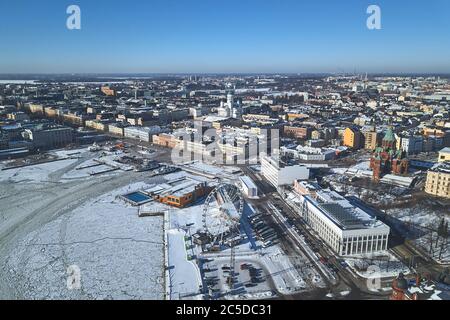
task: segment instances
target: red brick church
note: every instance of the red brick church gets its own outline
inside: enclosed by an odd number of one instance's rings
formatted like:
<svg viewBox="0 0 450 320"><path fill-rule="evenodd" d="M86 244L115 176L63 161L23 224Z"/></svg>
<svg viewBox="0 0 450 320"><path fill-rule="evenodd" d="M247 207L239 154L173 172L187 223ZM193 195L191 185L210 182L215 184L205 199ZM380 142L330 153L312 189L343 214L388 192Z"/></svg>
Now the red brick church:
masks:
<svg viewBox="0 0 450 320"><path fill-rule="evenodd" d="M392 290L392 295L390 296L390 300L418 300L418 296L417 293L411 293L409 289L409 285L408 282L404 276L401 272L398 277L393 281L392 286L393 292ZM416 281L418 286L418 278Z"/></svg>
<svg viewBox="0 0 450 320"><path fill-rule="evenodd" d="M407 174L409 166L409 162L406 158L405 153L401 150L397 150L396 145L396 141L393 129L389 127L382 141L381 147L377 147L372 156L370 160L370 167L373 171L373 179L379 182L383 175L388 174L403 175Z"/></svg>

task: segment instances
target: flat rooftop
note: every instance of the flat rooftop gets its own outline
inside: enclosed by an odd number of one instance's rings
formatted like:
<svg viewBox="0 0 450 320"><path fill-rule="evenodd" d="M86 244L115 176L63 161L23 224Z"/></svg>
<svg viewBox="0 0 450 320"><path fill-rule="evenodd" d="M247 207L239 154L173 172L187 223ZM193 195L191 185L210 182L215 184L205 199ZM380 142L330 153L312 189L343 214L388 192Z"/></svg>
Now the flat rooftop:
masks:
<svg viewBox="0 0 450 320"><path fill-rule="evenodd" d="M243 183L247 186L247 188L253 189L257 189L257 187L251 178L247 176L244 176L240 177L240 179L242 182Z"/></svg>
<svg viewBox="0 0 450 320"><path fill-rule="evenodd" d="M446 174L450 174L450 162L443 162L435 165L429 170L432 172L437 172Z"/></svg>
<svg viewBox="0 0 450 320"><path fill-rule="evenodd" d="M194 189L203 182L197 180L188 178L183 176L182 178L167 182L167 183L160 184L153 187L144 191L151 194L157 194L163 196L171 195L173 196L180 197L192 192L196 190Z"/></svg>
<svg viewBox="0 0 450 320"><path fill-rule="evenodd" d="M385 224L378 220L370 214L362 209L351 204L346 198L331 190L319 190L314 198L307 196L305 197L329 219L340 228L344 230L377 228L386 226Z"/></svg>
<svg viewBox="0 0 450 320"><path fill-rule="evenodd" d="M364 226L365 222L352 212L354 210L347 208L343 207L340 203L323 203L318 205L319 208L326 213L329 218L335 222L340 226L347 228L357 227L359 228Z"/></svg>

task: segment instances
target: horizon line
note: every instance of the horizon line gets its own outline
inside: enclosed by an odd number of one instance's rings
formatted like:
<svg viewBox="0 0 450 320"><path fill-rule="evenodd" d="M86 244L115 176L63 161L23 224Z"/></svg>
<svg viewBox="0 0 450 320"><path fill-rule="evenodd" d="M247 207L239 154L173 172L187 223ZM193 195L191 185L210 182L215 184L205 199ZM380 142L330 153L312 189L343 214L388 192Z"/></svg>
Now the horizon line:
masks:
<svg viewBox="0 0 450 320"><path fill-rule="evenodd" d="M60 75L79 76L105 75L112 76L117 76L124 75L122 76L139 75L347 75L345 76L368 75L450 75L450 72L413 72L415 71L408 72L402 71L404 72L78 72L10 72L0 73L0 76L14 76L18 75L35 76Z"/></svg>

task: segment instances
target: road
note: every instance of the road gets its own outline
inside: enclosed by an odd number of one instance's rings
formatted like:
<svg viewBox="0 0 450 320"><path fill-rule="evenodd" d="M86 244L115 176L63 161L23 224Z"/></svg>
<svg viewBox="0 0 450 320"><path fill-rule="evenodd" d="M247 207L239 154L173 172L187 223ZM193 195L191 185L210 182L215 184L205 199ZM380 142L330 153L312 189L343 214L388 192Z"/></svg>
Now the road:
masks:
<svg viewBox="0 0 450 320"><path fill-rule="evenodd" d="M337 284L331 286L330 291L335 294L346 289L352 291L348 298L357 299L367 298L374 299L380 299L385 298L391 293L380 293L369 291L367 287L367 279L356 276L346 268L341 265L340 260L326 245L323 241L320 240L319 236L304 223L296 211L291 208L278 194L273 194L274 203L276 203L286 217L296 227L300 234L304 236L308 244L312 247L316 254L326 259L327 263L331 265L331 269L334 269L339 280ZM382 279L382 286L385 287L391 283L391 279Z"/></svg>

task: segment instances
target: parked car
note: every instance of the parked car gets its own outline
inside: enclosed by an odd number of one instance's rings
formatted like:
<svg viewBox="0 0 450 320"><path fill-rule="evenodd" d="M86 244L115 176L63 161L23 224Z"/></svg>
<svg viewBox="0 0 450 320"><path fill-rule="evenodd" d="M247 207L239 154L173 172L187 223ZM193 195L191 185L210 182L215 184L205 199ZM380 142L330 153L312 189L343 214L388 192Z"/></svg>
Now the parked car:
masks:
<svg viewBox="0 0 450 320"><path fill-rule="evenodd" d="M249 268L249 265L245 263L244 263L240 265L240 269L243 270L245 270Z"/></svg>

